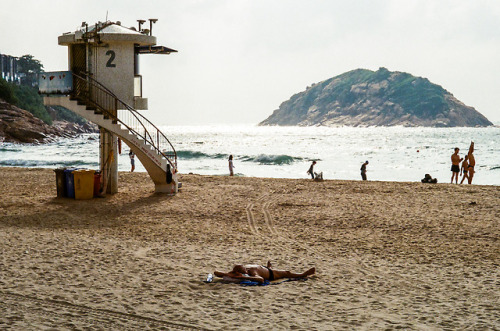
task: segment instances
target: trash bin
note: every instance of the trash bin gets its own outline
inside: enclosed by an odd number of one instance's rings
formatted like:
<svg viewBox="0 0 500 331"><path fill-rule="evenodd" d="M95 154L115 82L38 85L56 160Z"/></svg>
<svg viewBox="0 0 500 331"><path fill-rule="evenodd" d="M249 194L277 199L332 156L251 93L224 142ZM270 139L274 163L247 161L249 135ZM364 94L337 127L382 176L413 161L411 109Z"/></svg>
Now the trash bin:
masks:
<svg viewBox="0 0 500 331"><path fill-rule="evenodd" d="M69 198L75 198L74 179L73 171L77 170L75 169L77 168L69 168L64 170L65 179L66 195Z"/></svg>
<svg viewBox="0 0 500 331"><path fill-rule="evenodd" d="M57 197L67 197L66 186L64 171L67 168L57 168L59 169L54 169L54 171L56 175L56 183L57 193Z"/></svg>
<svg viewBox="0 0 500 331"><path fill-rule="evenodd" d="M94 193L93 191L94 197L95 197L100 195L101 181L101 173L100 171L96 171L94 174Z"/></svg>
<svg viewBox="0 0 500 331"><path fill-rule="evenodd" d="M94 194L94 170L73 170L74 180L74 185L75 199L79 200L86 199L92 199Z"/></svg>

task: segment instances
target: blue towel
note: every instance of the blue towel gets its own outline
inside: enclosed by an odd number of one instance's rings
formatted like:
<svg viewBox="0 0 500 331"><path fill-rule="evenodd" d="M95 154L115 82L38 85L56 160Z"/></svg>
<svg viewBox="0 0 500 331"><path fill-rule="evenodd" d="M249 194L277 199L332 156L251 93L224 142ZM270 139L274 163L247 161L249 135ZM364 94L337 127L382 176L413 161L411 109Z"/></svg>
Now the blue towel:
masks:
<svg viewBox="0 0 500 331"><path fill-rule="evenodd" d="M272 283L267 280L266 279L263 283L255 282L257 281L244 280L239 283L242 286L259 286L276 285L280 284L284 282L295 281L305 281L308 279L306 278L296 278L294 279L288 279L278 282L274 282Z"/></svg>
<svg viewBox="0 0 500 331"><path fill-rule="evenodd" d="M244 280L239 283L239 284L243 286L266 286L272 284L267 280L266 280L262 283L257 282L257 281Z"/></svg>

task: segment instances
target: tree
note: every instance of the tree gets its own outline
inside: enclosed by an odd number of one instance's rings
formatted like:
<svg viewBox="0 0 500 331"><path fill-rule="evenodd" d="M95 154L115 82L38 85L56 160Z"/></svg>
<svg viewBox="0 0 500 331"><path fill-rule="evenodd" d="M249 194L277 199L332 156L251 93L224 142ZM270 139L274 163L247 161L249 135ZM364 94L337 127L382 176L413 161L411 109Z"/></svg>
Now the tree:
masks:
<svg viewBox="0 0 500 331"><path fill-rule="evenodd" d="M27 54L20 57L17 62L18 64L18 72L23 73L27 74L25 75L32 74L37 74L43 72L43 65L40 61L36 59L31 55Z"/></svg>
<svg viewBox="0 0 500 331"><path fill-rule="evenodd" d="M17 59L17 63L18 67L17 70L20 74L24 74L20 81L23 85L36 86L37 84L37 79L39 73L43 72L43 65L39 60L35 59L32 55L26 54Z"/></svg>

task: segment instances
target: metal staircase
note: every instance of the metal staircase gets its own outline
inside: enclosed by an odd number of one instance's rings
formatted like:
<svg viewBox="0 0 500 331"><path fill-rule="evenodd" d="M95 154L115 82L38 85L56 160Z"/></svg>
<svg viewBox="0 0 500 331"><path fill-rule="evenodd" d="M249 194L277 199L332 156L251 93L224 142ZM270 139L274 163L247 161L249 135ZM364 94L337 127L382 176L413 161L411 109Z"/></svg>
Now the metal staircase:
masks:
<svg viewBox="0 0 500 331"><path fill-rule="evenodd" d="M62 106L114 134L127 144L144 166L154 183L156 192L176 193L178 189L177 156L175 149L166 136L150 121L133 108L122 101L112 92L100 83L88 75L65 72L72 75L73 84L72 90L64 96L50 97L43 98L45 105Z"/></svg>

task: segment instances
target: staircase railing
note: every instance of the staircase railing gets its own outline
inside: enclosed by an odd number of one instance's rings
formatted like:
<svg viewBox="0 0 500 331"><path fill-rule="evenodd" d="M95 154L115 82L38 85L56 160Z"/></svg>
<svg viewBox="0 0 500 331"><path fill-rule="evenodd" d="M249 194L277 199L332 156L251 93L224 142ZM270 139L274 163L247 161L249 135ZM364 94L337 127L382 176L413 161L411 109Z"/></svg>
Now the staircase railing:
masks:
<svg viewBox="0 0 500 331"><path fill-rule="evenodd" d="M85 73L76 74L72 72L73 78L73 88L72 97L80 101L96 111L102 113L105 118L110 118L114 123L119 123L133 133L141 138L154 148L157 154L165 158L175 170L177 167L177 154L174 147L168 139L154 124L132 107L119 99L116 95L103 85ZM118 110L124 110L118 117Z"/></svg>

